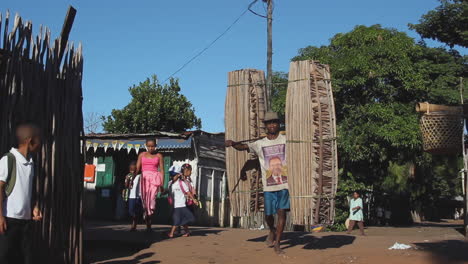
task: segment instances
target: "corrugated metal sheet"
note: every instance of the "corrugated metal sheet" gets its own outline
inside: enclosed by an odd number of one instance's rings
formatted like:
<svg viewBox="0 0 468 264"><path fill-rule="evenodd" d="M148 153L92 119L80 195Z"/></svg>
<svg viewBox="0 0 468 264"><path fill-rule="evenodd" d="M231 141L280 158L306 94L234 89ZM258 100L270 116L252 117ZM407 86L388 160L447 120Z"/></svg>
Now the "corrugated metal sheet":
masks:
<svg viewBox="0 0 468 264"><path fill-rule="evenodd" d="M187 149L191 148L192 144L192 139L191 137L187 139L171 139L173 138L159 139L158 142L158 149Z"/></svg>

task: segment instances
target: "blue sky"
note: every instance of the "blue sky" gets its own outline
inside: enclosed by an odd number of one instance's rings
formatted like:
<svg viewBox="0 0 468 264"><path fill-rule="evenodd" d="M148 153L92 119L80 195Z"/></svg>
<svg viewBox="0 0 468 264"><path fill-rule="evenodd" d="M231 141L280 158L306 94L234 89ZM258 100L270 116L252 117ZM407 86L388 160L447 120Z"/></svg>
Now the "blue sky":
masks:
<svg viewBox="0 0 468 264"><path fill-rule="evenodd" d="M190 58L206 46L232 23L246 8L252 0L183 0L175 1L151 0L115 1L101 0L2 0L0 11L4 14L7 8L14 13L18 13L25 19L33 21L36 33L41 24L49 27L55 37L59 34L68 5L73 5L78 11L69 40L83 43L85 60L83 86L84 99L83 114L93 112L106 115L114 108L122 108L131 100L127 88L156 73L160 80L164 80ZM336 33L351 31L356 25L368 25L379 24L407 32L410 36L419 39L417 34L408 30L407 23L417 23L420 16L438 5L437 0L330 0L326 1L310 0L276 0L273 27L274 46L273 69L277 71L288 71L290 59L297 54L297 49L312 45L326 45ZM210 132L224 131L224 103L228 71L246 68L266 69L266 25L264 19L248 13L222 38L204 54L176 75L180 80L182 91L192 102L203 123L203 129ZM264 12L263 4L257 3L256 10ZM433 46L441 46L440 42L428 42ZM459 49L463 54L467 54L467 49Z"/></svg>

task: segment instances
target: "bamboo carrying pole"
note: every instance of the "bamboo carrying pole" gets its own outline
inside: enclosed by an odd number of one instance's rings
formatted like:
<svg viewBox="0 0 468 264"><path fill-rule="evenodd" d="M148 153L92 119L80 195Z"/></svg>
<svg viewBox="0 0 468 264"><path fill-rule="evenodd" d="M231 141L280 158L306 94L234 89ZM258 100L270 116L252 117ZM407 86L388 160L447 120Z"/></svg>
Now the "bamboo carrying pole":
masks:
<svg viewBox="0 0 468 264"><path fill-rule="evenodd" d="M286 126L287 148L287 158L291 204L292 221L295 225L332 224L334 220L335 198L338 176L335 114L329 67L314 61L299 61L290 63L289 81L286 104Z"/></svg>
<svg viewBox="0 0 468 264"><path fill-rule="evenodd" d="M228 85L225 110L225 119L226 139L237 141L248 139L258 138L264 131L264 126L263 122L265 110L264 96L265 92L264 87L265 79L263 71L251 69L232 71L228 75ZM239 152L229 147L226 151L226 166L231 208L231 212L233 216L249 216L251 211L260 210L263 198L258 190L261 189L260 174L259 168L255 164L256 157L246 152Z"/></svg>
<svg viewBox="0 0 468 264"><path fill-rule="evenodd" d="M444 112L458 114L462 114L463 112L463 107L459 106L450 106L442 105L432 104L425 102L423 103L417 103L416 106L416 111L421 113L434 112Z"/></svg>
<svg viewBox="0 0 468 264"><path fill-rule="evenodd" d="M32 23L24 22L20 16L15 16L13 26L10 30L10 15L7 11L5 18L0 13L0 121L0 152L5 154L13 144L15 126L19 123L28 121L36 123L41 128L42 142L42 150L36 157L36 183L34 191L38 199L43 215L43 221L34 224L34 245L41 254L41 261L45 263L82 263L82 210L83 162L81 140L83 134L82 103L82 80L83 60L81 44L76 48L63 39L52 40L50 31L46 28L41 27L35 39L32 34ZM71 29L71 20L67 20L67 32ZM59 57L62 52L63 58Z"/></svg>

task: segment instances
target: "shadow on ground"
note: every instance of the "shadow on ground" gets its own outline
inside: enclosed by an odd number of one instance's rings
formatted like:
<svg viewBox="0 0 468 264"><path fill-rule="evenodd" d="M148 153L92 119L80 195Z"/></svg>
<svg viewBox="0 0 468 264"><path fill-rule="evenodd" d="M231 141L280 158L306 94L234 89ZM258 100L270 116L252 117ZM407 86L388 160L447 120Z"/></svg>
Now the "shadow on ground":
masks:
<svg viewBox="0 0 468 264"><path fill-rule="evenodd" d="M98 262L106 264L155 264L161 262L156 260L149 261L148 258L154 259L156 252L144 253L137 255L140 251L150 248L152 244L160 242L164 240L169 239L166 235L168 228L153 228L153 232L149 233L144 231L130 232L128 228L104 227L99 227L89 227L85 230L83 246L84 252L84 263L94 263ZM210 234L218 234L224 230L201 228L191 228L191 236L206 236ZM121 258L127 258L136 255L130 260L114 260Z"/></svg>
<svg viewBox="0 0 468 264"><path fill-rule="evenodd" d="M446 241L422 243L414 243L419 249L430 252L433 256L432 263L436 264L459 263L464 263L468 262L468 242L459 240L446 240Z"/></svg>
<svg viewBox="0 0 468 264"><path fill-rule="evenodd" d="M341 235L314 236L309 233L303 232L288 232L283 234L283 238L282 243L284 249L300 246L304 249L315 250L321 250L333 248L340 248L344 246L349 245L353 243L355 239L353 236ZM266 236L258 237L247 241L254 242L263 242L266 240Z"/></svg>

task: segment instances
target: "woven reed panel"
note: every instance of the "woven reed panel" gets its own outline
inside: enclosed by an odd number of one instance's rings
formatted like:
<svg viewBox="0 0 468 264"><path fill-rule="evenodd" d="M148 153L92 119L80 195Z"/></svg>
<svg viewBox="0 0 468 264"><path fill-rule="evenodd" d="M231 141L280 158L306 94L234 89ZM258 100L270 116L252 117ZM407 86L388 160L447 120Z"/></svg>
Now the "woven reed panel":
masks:
<svg viewBox="0 0 468 264"><path fill-rule="evenodd" d="M299 225L332 224L334 220L335 199L338 177L336 133L336 125L334 103L330 78L330 70L328 65L321 64L315 61L299 61L290 63L289 82L287 96L286 113L287 159L289 179L289 187L291 199L291 211L293 224Z"/></svg>
<svg viewBox="0 0 468 264"><path fill-rule="evenodd" d="M264 92L265 82L264 71L252 69L232 71L228 73L228 85L225 109L225 125L226 139L239 141L257 138L266 130L263 123L265 112ZM239 152L232 148L226 149L226 166L230 198L231 212L232 216L249 216L253 210L262 208L263 202L263 198L261 191L262 186L258 160L255 156L245 151Z"/></svg>

